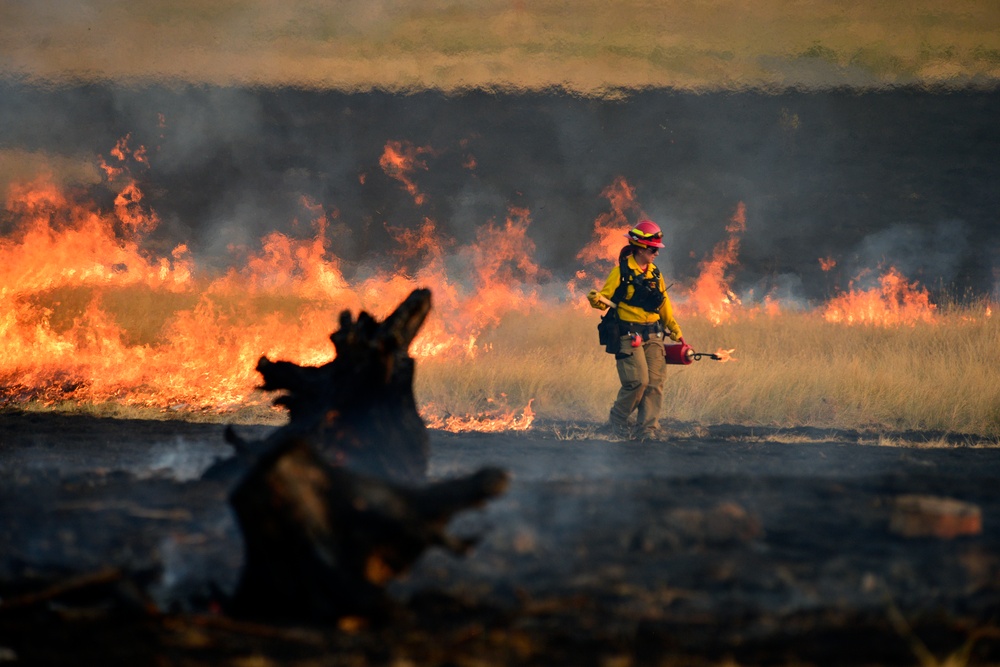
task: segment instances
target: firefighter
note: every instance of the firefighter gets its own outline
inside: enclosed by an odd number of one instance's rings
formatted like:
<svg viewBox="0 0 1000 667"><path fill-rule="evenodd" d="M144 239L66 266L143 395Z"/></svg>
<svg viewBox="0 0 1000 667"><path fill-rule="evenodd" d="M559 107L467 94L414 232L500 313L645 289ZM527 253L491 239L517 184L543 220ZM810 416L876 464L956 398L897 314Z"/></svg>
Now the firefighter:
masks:
<svg viewBox="0 0 1000 667"><path fill-rule="evenodd" d="M618 334L615 356L621 387L610 411L609 424L612 432L618 436L644 440L654 437L661 411L666 369L664 352L665 336L674 341L683 342L681 329L674 318L663 276L652 261L663 246L661 227L649 220L641 220L625 234L629 241L619 253L619 263L611 271L602 289L589 292L588 299L592 307L603 310L608 308L607 301L617 304ZM637 412L634 432L629 430L628 420L633 411Z"/></svg>

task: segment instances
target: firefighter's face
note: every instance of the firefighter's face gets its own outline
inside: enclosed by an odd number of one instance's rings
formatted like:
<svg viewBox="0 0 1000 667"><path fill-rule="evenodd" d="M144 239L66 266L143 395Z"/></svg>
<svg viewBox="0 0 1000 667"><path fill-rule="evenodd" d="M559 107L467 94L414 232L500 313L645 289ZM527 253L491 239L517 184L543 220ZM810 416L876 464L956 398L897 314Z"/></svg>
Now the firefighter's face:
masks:
<svg viewBox="0 0 1000 667"><path fill-rule="evenodd" d="M637 253L642 260L647 262L651 260L655 257L659 250L659 248L651 247L640 247Z"/></svg>

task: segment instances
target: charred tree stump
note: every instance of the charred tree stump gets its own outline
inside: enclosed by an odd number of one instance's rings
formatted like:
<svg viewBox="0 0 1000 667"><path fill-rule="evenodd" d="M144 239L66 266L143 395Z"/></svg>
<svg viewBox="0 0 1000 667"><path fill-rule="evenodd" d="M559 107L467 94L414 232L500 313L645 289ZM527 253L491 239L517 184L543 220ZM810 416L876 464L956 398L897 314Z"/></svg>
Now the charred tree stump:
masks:
<svg viewBox="0 0 1000 667"><path fill-rule="evenodd" d="M392 606L383 588L391 579L405 572L429 547L442 547L456 554L464 554L475 542L456 539L444 530L455 513L478 505L505 490L509 476L502 470L487 467L471 476L410 488L327 464L307 442L292 438L263 456L232 493L231 502L246 543L244 569L229 608L232 615L277 622L328 622L344 616L360 616L378 620L386 618Z"/></svg>
<svg viewBox="0 0 1000 667"><path fill-rule="evenodd" d="M414 363L407 350L430 310L430 291L416 289L381 324L363 311L355 321L347 310L340 315L340 329L330 336L338 352L334 361L316 368L261 358L256 368L264 378L263 390L286 390L275 402L288 408L291 420L261 442L246 442L227 429L227 439L236 446L245 470L230 497L245 543L244 569L228 609L233 615L277 622L325 622L346 616L384 618L391 607L383 586L407 569L430 547L442 547L461 555L473 542L455 539L444 530L451 516L503 492L509 479L505 471L489 468L459 479L426 484L429 439L412 393Z"/></svg>
<svg viewBox="0 0 1000 667"><path fill-rule="evenodd" d="M247 468L254 457L279 445L290 437L307 438L329 462L365 474L406 483L418 483L425 480L428 461L429 441L426 427L418 412L413 392L414 362L407 350L430 310L431 298L429 289L414 290L382 323L363 311L354 320L349 311L342 311L339 320L340 328L330 336L337 352L335 360L322 366L310 367L261 357L256 368L263 378L262 390L285 392L273 402L289 409L289 422L261 442L246 442L228 428L226 436L243 459L242 471ZM223 476L228 473L216 470L211 473Z"/></svg>

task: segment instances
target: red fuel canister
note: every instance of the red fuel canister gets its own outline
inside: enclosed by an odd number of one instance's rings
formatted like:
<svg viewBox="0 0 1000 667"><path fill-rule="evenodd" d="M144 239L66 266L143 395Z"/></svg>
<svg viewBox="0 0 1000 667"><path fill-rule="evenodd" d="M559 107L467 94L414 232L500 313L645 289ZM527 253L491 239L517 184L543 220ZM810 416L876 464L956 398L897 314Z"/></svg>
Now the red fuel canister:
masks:
<svg viewBox="0 0 1000 667"><path fill-rule="evenodd" d="M666 363L670 364L687 365L692 363L694 358L695 352L691 346L683 342L676 344L669 344L664 346Z"/></svg>

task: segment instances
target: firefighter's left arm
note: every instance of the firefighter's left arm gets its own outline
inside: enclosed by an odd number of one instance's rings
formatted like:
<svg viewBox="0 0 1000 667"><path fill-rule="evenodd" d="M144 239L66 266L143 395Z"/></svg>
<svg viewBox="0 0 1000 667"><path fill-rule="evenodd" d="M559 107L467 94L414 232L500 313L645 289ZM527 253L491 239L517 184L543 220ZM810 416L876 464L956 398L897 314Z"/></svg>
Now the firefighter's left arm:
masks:
<svg viewBox="0 0 1000 667"><path fill-rule="evenodd" d="M669 332L669 336L672 340L677 341L682 337L681 329L674 317L670 298L667 293L663 277L661 275L660 280L660 287L663 292L665 298L660 308L660 319L665 329Z"/></svg>

